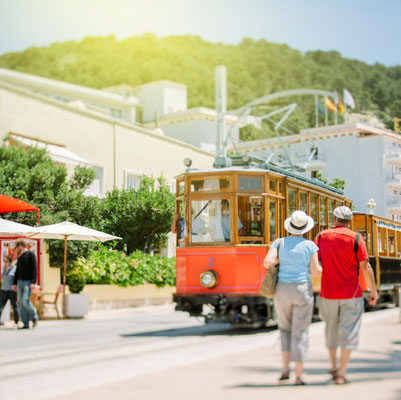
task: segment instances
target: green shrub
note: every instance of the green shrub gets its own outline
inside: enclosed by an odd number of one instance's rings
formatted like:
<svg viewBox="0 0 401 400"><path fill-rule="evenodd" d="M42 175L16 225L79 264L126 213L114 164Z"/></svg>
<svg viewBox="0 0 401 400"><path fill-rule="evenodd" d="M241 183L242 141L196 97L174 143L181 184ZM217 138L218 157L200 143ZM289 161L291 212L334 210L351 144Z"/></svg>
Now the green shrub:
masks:
<svg viewBox="0 0 401 400"><path fill-rule="evenodd" d="M79 266L74 266L74 267L67 271L66 277L67 279L67 284L69 288L70 292L75 294L81 292L85 286L86 282L85 273L83 269Z"/></svg>
<svg viewBox="0 0 401 400"><path fill-rule="evenodd" d="M87 259L81 257L75 262L74 269L82 270L87 284L114 284L122 287L142 285L148 283L155 284L157 287L170 286L175 286L175 258L168 258L157 255L153 256L144 253L138 250L128 256L123 251L112 250L102 245L98 250L93 250Z"/></svg>

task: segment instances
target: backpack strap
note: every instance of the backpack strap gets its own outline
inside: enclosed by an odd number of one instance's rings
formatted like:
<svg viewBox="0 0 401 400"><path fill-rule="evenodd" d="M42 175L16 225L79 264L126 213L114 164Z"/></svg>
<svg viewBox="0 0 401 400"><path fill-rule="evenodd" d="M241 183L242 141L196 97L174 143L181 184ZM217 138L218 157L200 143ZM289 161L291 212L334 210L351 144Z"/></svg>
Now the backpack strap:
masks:
<svg viewBox="0 0 401 400"><path fill-rule="evenodd" d="M354 246L354 250L356 257L357 255L357 254L359 247L360 233L357 233L355 239Z"/></svg>
<svg viewBox="0 0 401 400"><path fill-rule="evenodd" d="M357 233L355 238L354 247L354 251L358 267L357 270L358 277L359 275L359 261L357 255L359 247L360 233Z"/></svg>

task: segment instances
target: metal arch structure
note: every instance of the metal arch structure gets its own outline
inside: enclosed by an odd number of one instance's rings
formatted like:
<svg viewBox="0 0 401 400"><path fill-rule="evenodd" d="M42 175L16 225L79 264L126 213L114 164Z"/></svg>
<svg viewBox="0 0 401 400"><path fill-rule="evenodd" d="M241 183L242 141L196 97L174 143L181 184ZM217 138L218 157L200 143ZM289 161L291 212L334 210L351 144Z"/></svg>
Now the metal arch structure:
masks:
<svg viewBox="0 0 401 400"><path fill-rule="evenodd" d="M279 98L300 95L305 95L324 96L336 98L337 94L336 92L322 90L312 89L291 89L293 90L288 90L274 93L266 95L260 98L254 100L237 109L228 111L231 114L238 114L249 108L251 108L261 104L266 103Z"/></svg>
<svg viewBox="0 0 401 400"><path fill-rule="evenodd" d="M296 167L281 140L280 133L280 128L287 133L294 134L283 126L284 123L297 107L296 102L279 108L261 116L253 118L253 122L246 121L254 108L260 105L265 104L277 99L293 96L314 96L315 100L315 118L316 126L318 126L319 112L318 102L319 96L325 97L338 98L337 92L317 89L295 89L282 91L266 95L250 102L239 108L228 111L226 107L227 103L226 99L227 95L227 78L225 66L218 66L215 70L215 95L217 118L217 130L216 153L215 166L227 166L231 165L231 161L227 156L227 145L229 140L231 141L237 154L239 153L236 144L233 139L232 134L239 126L243 127L251 123L264 131L262 123L263 119L269 121L274 125L274 129L284 150L289 170ZM227 130L225 122L225 115L232 114L239 116L237 120L230 129ZM327 125L327 108L326 104L324 109L325 123ZM272 116L283 114L278 122L272 118ZM274 152L265 159L270 161L274 156ZM307 159L306 165L309 163L314 154ZM337 112L335 115L335 123L337 123Z"/></svg>

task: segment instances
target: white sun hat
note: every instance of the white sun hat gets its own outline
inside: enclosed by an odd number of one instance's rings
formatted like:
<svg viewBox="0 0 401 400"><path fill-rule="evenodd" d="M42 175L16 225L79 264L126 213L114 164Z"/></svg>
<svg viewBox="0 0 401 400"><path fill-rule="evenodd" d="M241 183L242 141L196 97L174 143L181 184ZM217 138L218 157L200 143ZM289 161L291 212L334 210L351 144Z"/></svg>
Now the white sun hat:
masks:
<svg viewBox="0 0 401 400"><path fill-rule="evenodd" d="M308 216L305 212L300 210L297 210L292 213L291 217L287 218L284 223L285 230L291 234L301 235L307 232L313 228L315 223L312 218Z"/></svg>
<svg viewBox="0 0 401 400"><path fill-rule="evenodd" d="M334 209L333 214L335 217L343 220L350 221L352 218L353 214L350 208L346 206L341 206Z"/></svg>

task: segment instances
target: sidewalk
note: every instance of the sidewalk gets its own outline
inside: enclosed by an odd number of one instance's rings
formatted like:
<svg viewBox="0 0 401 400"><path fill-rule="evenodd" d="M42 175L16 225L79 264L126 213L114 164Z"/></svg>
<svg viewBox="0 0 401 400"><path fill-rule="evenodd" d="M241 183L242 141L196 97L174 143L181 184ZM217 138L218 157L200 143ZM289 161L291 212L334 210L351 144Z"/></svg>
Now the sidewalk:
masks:
<svg viewBox="0 0 401 400"><path fill-rule="evenodd" d="M264 341L257 350L239 352L205 361L139 376L126 380L76 392L59 398L59 400L84 398L88 400L93 399L99 400L113 398L117 393L119 399L127 399L138 398L142 400L160 398L182 400L180 399L202 400L206 399L233 400L242 400L248 398L253 400L280 399L320 399L329 400L333 399L396 400L401 398L401 324L399 320L399 308L364 314L359 349L353 352L347 375L351 383L341 386L333 385L328 374L329 365L327 351L325 347L323 333L324 327L323 323L315 323L310 328L310 344L304 379L308 385L301 387L295 387L290 383L282 385L277 382L281 365L278 332L274 331L265 336L255 335L254 339Z"/></svg>

